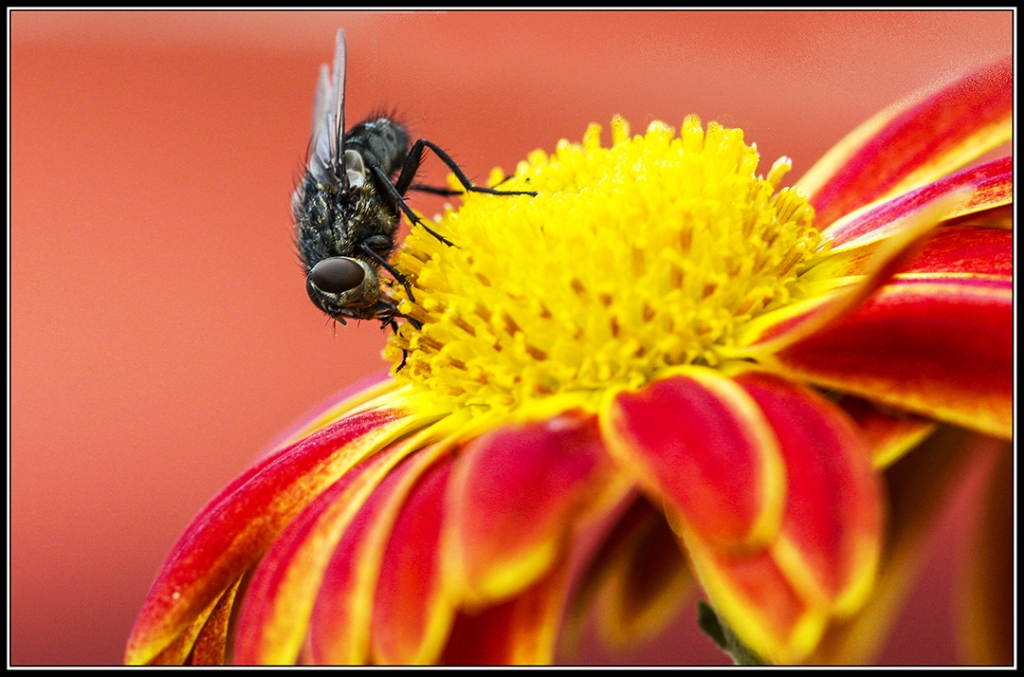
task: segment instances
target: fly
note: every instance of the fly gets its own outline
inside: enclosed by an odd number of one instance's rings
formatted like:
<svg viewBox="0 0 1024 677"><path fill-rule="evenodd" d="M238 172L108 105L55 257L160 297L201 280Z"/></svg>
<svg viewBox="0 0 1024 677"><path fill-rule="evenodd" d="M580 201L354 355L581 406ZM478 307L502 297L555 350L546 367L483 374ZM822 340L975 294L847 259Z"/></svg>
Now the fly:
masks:
<svg viewBox="0 0 1024 677"><path fill-rule="evenodd" d="M382 289L381 267L404 288L410 301L416 301L407 279L389 263L401 214L448 246L453 244L426 224L406 205L405 194L410 189L449 195L457 192L412 184L426 149L430 149L452 170L466 191L503 195L536 195L532 192L503 191L474 186L450 156L432 142L421 138L410 146L408 131L388 116L375 115L344 132L346 48L343 30L338 30L332 74L326 65L322 66L315 97L310 157L304 176L292 199L298 252L305 268L307 293L314 304L332 318L346 325L346 319L375 320L397 332L396 318L403 317L419 329L419 322L398 312L398 303Z"/></svg>

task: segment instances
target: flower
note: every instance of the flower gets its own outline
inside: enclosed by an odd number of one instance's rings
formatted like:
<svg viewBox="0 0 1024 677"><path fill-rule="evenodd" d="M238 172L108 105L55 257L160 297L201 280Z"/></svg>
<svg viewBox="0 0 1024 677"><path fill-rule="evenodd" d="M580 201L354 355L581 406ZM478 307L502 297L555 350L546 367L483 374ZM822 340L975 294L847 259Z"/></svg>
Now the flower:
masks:
<svg viewBox="0 0 1024 677"><path fill-rule="evenodd" d="M408 318L386 348L393 376L334 405L225 488L192 522L162 568L132 632L125 659L130 663L292 663L530 663L551 661L562 625L568 635L589 603L598 602L606 635L624 642L660 626L697 581L721 619L756 653L774 662L864 659L865 632L883 627L907 575L919 517L901 490L939 487L952 476L971 444L943 445L932 459L916 460L938 422L979 440L1009 440L1012 429L1012 157L968 164L1010 139L1012 65L1007 59L880 114L849 135L792 188L779 188L791 161L780 158L764 178L756 174L759 157L740 131L686 117L680 133L660 122L634 138L624 120L613 119L611 148L601 147L599 126L591 125L580 145L561 142L552 156L536 150L507 181L497 172L490 184L538 193L536 197L468 194L434 226L454 248L415 228L391 261L413 287L415 302L397 284L391 291Z"/></svg>

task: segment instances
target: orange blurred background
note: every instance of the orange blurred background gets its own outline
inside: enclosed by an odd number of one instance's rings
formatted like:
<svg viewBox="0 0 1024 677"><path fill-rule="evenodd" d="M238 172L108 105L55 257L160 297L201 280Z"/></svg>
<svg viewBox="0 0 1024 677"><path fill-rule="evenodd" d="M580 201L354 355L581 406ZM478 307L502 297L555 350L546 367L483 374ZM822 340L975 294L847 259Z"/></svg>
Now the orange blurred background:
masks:
<svg viewBox="0 0 1024 677"><path fill-rule="evenodd" d="M374 321L334 329L308 300L291 240L289 198L304 161L318 67L331 59L337 27L345 27L348 41L347 120L354 123L374 108L394 106L414 131L446 149L480 183L497 164L509 171L533 148L552 150L560 137L579 141L588 123L622 114L641 132L653 118L678 126L687 113L741 128L761 151L764 172L780 154L794 158L794 180L845 133L878 110L915 90L1012 51L1011 12L396 13L38 12L11 13L11 250L10 661L14 664L107 664L120 662L127 633L162 560L191 517L293 420L347 384L387 369L379 356L386 337ZM949 603L954 552L962 541L954 514L937 536L924 578L881 660L904 663L954 662ZM658 642L630 653L609 653L591 640L573 662L727 662L694 628L692 608ZM442 199L415 194L412 205L430 216L441 209ZM432 158L420 181L442 186L446 170Z"/></svg>

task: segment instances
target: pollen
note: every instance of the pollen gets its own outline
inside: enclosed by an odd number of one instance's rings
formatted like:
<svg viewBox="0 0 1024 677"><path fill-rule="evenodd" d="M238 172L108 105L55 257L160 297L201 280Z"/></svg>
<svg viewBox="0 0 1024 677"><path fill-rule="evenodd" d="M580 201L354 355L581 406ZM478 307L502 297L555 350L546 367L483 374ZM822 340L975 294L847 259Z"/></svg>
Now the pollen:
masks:
<svg viewBox="0 0 1024 677"><path fill-rule="evenodd" d="M813 209L799 192L778 186L791 165L787 158L778 159L766 176L756 175L759 159L756 147L744 144L743 131L689 117L684 120L680 134L664 123L654 121L644 135L631 136L627 122L617 116L612 122L612 146L601 147L601 125L590 125L581 144L559 141L554 154L534 150L507 180L495 169L489 184L506 191L536 191L536 197L467 193L459 210L449 206L432 227L456 245L447 246L415 226L391 261L412 286L415 303L395 284L401 312L416 322L405 322L384 351L399 382L417 384L460 406L513 409L525 402L570 393L593 398L609 388L638 388L671 367L690 364L719 367L721 349L734 344L737 331L758 314L786 305L800 295L798 276L825 243L813 226Z"/></svg>

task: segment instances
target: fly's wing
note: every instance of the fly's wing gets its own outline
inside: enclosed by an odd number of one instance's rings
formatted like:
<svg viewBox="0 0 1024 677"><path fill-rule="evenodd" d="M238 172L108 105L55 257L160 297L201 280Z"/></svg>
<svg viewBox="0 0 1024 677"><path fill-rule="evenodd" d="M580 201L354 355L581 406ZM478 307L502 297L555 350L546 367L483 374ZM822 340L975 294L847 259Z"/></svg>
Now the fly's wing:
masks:
<svg viewBox="0 0 1024 677"><path fill-rule="evenodd" d="M324 184L328 183L330 174L329 153L329 137L327 123L327 104L330 92L330 77L327 65L323 64L321 68L314 103L312 131L310 146L310 155L307 169L316 181ZM301 218L305 196L306 180L300 180L293 193L291 202L292 212L297 220Z"/></svg>
<svg viewBox="0 0 1024 677"><path fill-rule="evenodd" d="M317 181L326 185L332 185L344 180L345 175L343 159L344 108L346 61L346 48L343 30L339 30L336 39L336 49L333 66L333 76L329 74L327 65L322 66L315 96L309 172Z"/></svg>
<svg viewBox="0 0 1024 677"><path fill-rule="evenodd" d="M344 107L346 76L346 47L344 31L340 28L336 37L336 46L332 87L332 98L328 103L329 108L333 108L333 133L330 139L330 145L335 167L344 168L343 158L344 152L342 145L344 130ZM343 170L338 173L344 175Z"/></svg>

